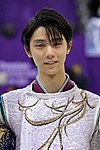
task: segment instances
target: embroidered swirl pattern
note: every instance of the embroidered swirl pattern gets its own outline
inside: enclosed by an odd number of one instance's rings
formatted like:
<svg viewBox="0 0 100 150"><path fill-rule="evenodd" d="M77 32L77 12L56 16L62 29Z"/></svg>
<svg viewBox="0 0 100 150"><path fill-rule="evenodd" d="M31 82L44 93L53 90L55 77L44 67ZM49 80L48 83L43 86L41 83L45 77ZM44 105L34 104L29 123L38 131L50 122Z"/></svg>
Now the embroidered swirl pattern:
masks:
<svg viewBox="0 0 100 150"><path fill-rule="evenodd" d="M51 104L53 105L49 106L45 101L44 103L46 107L50 109L53 114L55 114L55 117L49 118L50 119L45 119L41 121L35 121L29 118L27 114L27 111L33 107L38 103L40 99L37 100L35 104L28 106L24 106L18 101L19 106L19 110L24 112L25 118L31 125L36 126L40 126L49 124L54 122L58 120L59 120L57 127L55 127L48 139L44 142L38 150L42 150L42 147L43 149L46 145L48 148L48 150L51 146L57 135L59 136L60 148L62 150L63 150L63 146L62 142L63 144L62 137L62 131L63 129L66 135L67 136L68 136L67 131L67 126L76 122L80 120L84 115L86 111L87 106L88 106L92 109L96 106L92 106L89 104L87 94L82 90L80 94L82 99L80 100L82 101L77 101L77 103L74 99L74 95L71 99L68 99L67 103L63 105L57 106L56 107L54 103ZM68 105L72 103L75 107L75 109L68 111Z"/></svg>

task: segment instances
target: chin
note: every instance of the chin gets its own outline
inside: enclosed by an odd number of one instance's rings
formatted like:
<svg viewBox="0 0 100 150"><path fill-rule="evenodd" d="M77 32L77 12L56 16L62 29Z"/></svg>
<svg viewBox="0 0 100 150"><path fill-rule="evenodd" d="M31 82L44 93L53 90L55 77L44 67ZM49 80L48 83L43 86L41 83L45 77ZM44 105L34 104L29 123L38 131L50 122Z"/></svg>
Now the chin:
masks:
<svg viewBox="0 0 100 150"><path fill-rule="evenodd" d="M54 76L58 74L59 74L59 72L53 71L49 71L45 73L50 76Z"/></svg>

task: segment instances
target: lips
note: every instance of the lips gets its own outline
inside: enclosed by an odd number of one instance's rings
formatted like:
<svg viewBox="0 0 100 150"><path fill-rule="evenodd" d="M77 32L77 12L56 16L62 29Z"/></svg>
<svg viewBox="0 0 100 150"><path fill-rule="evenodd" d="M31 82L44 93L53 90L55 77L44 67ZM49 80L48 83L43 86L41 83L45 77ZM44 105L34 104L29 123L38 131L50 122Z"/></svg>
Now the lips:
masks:
<svg viewBox="0 0 100 150"><path fill-rule="evenodd" d="M45 62L44 64L51 65L57 63L59 61L47 61L49 62Z"/></svg>

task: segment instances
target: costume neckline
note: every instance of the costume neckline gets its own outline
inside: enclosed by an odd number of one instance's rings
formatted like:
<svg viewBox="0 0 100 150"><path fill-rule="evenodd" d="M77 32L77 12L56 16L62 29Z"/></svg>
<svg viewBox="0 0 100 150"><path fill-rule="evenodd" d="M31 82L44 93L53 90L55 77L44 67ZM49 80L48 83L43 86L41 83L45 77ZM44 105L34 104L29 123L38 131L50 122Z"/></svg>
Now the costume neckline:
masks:
<svg viewBox="0 0 100 150"><path fill-rule="evenodd" d="M38 74L36 77L36 85L37 83L39 87L40 86L42 93L49 93L47 91L38 78ZM62 92L67 85L69 81L69 77L66 73L66 80L65 81L61 87L58 91L58 92Z"/></svg>
<svg viewBox="0 0 100 150"><path fill-rule="evenodd" d="M34 84L35 80L27 87L27 89L28 87L27 92L25 92L27 96L29 96L34 97L34 96L38 98L44 99L57 98L67 97L65 96L70 97L71 97L76 94L78 94L79 90L79 89L75 83L76 82L71 81L73 84L74 85L73 88L72 88L69 90L63 92L49 93L38 93L32 90L33 82Z"/></svg>

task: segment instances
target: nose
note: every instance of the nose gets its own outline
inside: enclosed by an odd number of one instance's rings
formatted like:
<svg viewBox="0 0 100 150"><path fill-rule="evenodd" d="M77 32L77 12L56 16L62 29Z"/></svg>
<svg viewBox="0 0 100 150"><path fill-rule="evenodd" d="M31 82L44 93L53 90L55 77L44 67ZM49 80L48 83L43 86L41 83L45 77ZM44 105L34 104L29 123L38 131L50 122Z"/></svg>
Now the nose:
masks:
<svg viewBox="0 0 100 150"><path fill-rule="evenodd" d="M54 52L54 48L49 45L48 46L46 50L46 57L49 58L53 58L55 54Z"/></svg>

